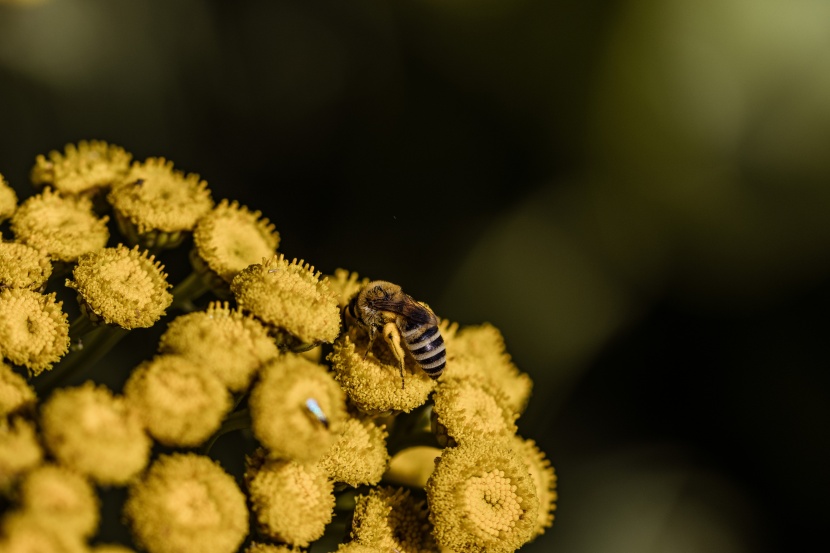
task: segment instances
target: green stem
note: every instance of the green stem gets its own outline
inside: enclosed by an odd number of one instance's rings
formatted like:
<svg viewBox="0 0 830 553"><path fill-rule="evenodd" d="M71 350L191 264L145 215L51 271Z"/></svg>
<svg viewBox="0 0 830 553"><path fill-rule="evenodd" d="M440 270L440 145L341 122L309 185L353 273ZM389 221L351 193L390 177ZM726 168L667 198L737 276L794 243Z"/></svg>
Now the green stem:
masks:
<svg viewBox="0 0 830 553"><path fill-rule="evenodd" d="M200 274L195 271L193 271L174 287L171 292L174 298L170 308L189 312L196 310L193 301L203 295L209 290L209 286L205 283Z"/></svg>
<svg viewBox="0 0 830 553"><path fill-rule="evenodd" d="M70 352L50 371L37 378L34 383L37 393L42 396L62 382L71 377L92 366L108 352L129 332L125 328L102 325L83 335L80 342L82 346Z"/></svg>
<svg viewBox="0 0 830 553"><path fill-rule="evenodd" d="M238 430L248 429L252 426L250 414L248 407L234 412L224 420L220 427L208 440L202 447L202 454L207 455L219 437L227 433Z"/></svg>

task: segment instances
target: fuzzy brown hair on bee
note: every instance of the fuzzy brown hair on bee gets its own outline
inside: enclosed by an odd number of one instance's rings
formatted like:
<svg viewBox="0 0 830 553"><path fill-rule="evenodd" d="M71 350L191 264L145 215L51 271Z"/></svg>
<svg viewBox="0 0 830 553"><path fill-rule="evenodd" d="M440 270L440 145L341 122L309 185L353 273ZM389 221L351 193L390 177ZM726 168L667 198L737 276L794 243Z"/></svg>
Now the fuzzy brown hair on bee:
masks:
<svg viewBox="0 0 830 553"><path fill-rule="evenodd" d="M403 373L405 362L405 354L400 344L402 338L406 347L420 368L431 378L436 379L442 374L446 365L445 344L438 327L438 318L428 306L415 300L403 291L400 286L386 281L373 281L364 286L344 309L347 320L352 319L368 330L370 339L367 353L371 348L378 330L382 330L383 336L399 363L401 374L402 388L405 387Z"/></svg>

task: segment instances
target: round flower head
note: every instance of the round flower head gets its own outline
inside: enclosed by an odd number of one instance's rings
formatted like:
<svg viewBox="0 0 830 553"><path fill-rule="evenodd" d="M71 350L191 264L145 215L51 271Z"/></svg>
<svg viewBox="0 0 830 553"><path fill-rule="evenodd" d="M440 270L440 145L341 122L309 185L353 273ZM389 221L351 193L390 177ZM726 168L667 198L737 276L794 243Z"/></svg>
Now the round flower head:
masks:
<svg viewBox="0 0 830 553"><path fill-rule="evenodd" d="M93 213L91 200L83 197L64 197L46 187L41 194L29 198L18 208L11 220L11 227L16 237L17 241L46 252L53 260L70 263L76 261L82 254L99 249L105 246L109 238L109 232L106 224L108 217L99 218Z"/></svg>
<svg viewBox="0 0 830 553"><path fill-rule="evenodd" d="M516 432L515 420L516 416L505 406L506 400L499 390L495 389L485 381L475 381L471 379L454 379L438 384L434 398L433 414L438 425L443 428L437 434L441 443L440 436L444 435L444 429L451 445L471 440L499 440L508 438Z"/></svg>
<svg viewBox="0 0 830 553"><path fill-rule="evenodd" d="M2 174L0 174L0 223L10 218L13 214L17 206L17 196L13 188L10 187L4 178Z"/></svg>
<svg viewBox="0 0 830 553"><path fill-rule="evenodd" d="M366 545L357 541L351 541L338 546L336 553L388 553L390 550L383 549L377 546ZM390 552L395 553L394 548Z"/></svg>
<svg viewBox="0 0 830 553"><path fill-rule="evenodd" d="M332 448L328 451L319 464L333 482L345 483L354 488L364 484L371 485L377 484L381 479L389 462L389 458L385 445L386 432L384 427L379 427L370 420L364 420L354 417L349 417L346 421L343 431Z"/></svg>
<svg viewBox="0 0 830 553"><path fill-rule="evenodd" d="M80 387L57 389L41 407L41 427L45 445L60 463L89 476L97 483L105 485L123 485L144 468L149 457L151 441L145 433L138 415L129 408L123 398L116 397L104 386L96 387L91 381Z"/></svg>
<svg viewBox="0 0 830 553"><path fill-rule="evenodd" d="M521 414L527 406L532 388L532 381L528 375L519 371L511 360L510 355L506 353L504 340L500 332L496 327L486 323L481 325L462 328L458 333L450 332L446 335L447 349L450 354L446 379L460 378L487 379L506 396L508 406L514 413Z"/></svg>
<svg viewBox="0 0 830 553"><path fill-rule="evenodd" d="M178 553L184 551L197 551L201 553L234 553L242 543L248 532L248 513L245 497L232 477L210 458L194 454L160 455L141 480L131 485L123 513L131 526L135 542L150 553Z"/></svg>
<svg viewBox="0 0 830 553"><path fill-rule="evenodd" d="M108 199L113 207L120 230L130 243L157 248L172 248L181 243L185 233L193 230L197 221L213 207L213 201L206 183L195 174L184 175L181 171L173 171L173 163L161 158L148 158L144 163L134 162L128 174L109 192Z"/></svg>
<svg viewBox="0 0 830 553"><path fill-rule="evenodd" d="M553 468L543 452L538 448L533 440L526 440L514 435L513 442L515 450L521 459L525 462L535 486L540 505L534 531L534 537L543 534L546 528L552 527L555 512L558 495L556 489L557 478Z"/></svg>
<svg viewBox="0 0 830 553"><path fill-rule="evenodd" d="M231 289L240 307L251 313L270 327L279 336L288 333L287 341L302 344L313 344L321 342L332 342L338 335L340 328L340 313L335 296L329 289L326 280L320 281L320 273L307 263L295 260L289 263L281 254L245 268L232 280Z"/></svg>
<svg viewBox="0 0 830 553"><path fill-rule="evenodd" d="M99 502L94 488L86 478L64 467L56 465L41 465L26 474L19 487L19 503L25 512L36 515L43 525L58 532L70 532L80 537L88 538L95 532L99 521Z"/></svg>
<svg viewBox="0 0 830 553"><path fill-rule="evenodd" d="M189 313L178 317L171 322L159 341L159 352L164 353L174 353L184 356L200 366L202 370L216 375L228 389L236 393L247 389L257 370L268 361L276 357L280 353L264 326L252 317L243 315L239 309L230 310L227 303L214 302L209 305L205 311Z"/></svg>
<svg viewBox="0 0 830 553"><path fill-rule="evenodd" d="M0 551L7 553L88 553L89 551L83 539L68 529L49 527L37 513L18 511L17 512L7 513L2 520L2 528L0 532Z"/></svg>
<svg viewBox="0 0 830 553"><path fill-rule="evenodd" d="M10 486L19 475L41 463L43 457L43 453L39 444L34 424L18 417L13 418L8 422L5 417L0 417L0 491L4 490Z"/></svg>
<svg viewBox="0 0 830 553"><path fill-rule="evenodd" d="M421 552L439 552L438 548L431 534L431 525L428 519L428 512L424 501L413 498L408 490L385 487L370 489L369 494L357 497L352 524L351 537L361 544L377 547L380 551Z"/></svg>
<svg viewBox="0 0 830 553"><path fill-rule="evenodd" d="M344 308L358 292L371 281L367 278L359 279L357 272L350 272L345 269L337 268L333 275L325 277L328 282L329 288L335 293L339 307Z"/></svg>
<svg viewBox="0 0 830 553"><path fill-rule="evenodd" d="M0 418L16 412L25 411L33 409L36 401L36 396L34 391L23 377L14 372L11 367L0 360Z"/></svg>
<svg viewBox="0 0 830 553"><path fill-rule="evenodd" d="M21 243L9 242L0 242L0 288L26 288L41 291L45 288L47 281L52 273L52 266L48 255L40 250Z"/></svg>
<svg viewBox="0 0 830 553"><path fill-rule="evenodd" d="M398 363L385 341L380 339L374 341L372 352L366 352L365 336L362 330L353 327L343 334L335 341L332 352L328 357L334 370L335 378L340 384L352 403L365 413L373 415L395 411L408 412L425 403L435 384L415 363L411 356L407 354L404 374L405 386L402 390ZM360 340L362 344L358 349L355 344L355 340Z"/></svg>
<svg viewBox="0 0 830 553"><path fill-rule="evenodd" d="M175 355L162 355L141 364L132 373L124 388L125 398L140 416L149 434L162 444L169 446L193 447L202 444L218 429L232 405L229 392L217 376L184 357Z"/></svg>
<svg viewBox="0 0 830 553"><path fill-rule="evenodd" d="M81 257L73 272L74 282L67 279L66 286L77 290L80 306L94 322L101 321L127 329L151 327L165 312L173 298L167 290L170 286L163 271L163 266L145 251L141 252L137 246L132 249L120 245L114 248L105 248Z"/></svg>
<svg viewBox="0 0 830 553"><path fill-rule="evenodd" d="M346 417L345 396L340 388L322 365L318 365L296 354L287 353L265 366L261 372L260 380L254 385L249 401L253 433L273 458L295 459L304 462L315 462L322 458L340 434Z"/></svg>
<svg viewBox="0 0 830 553"><path fill-rule="evenodd" d="M451 550L478 553L513 552L533 538L539 505L534 484L523 461L505 445L481 442L471 445L462 445L444 450L426 487L427 497L436 541L443 547Z"/></svg>
<svg viewBox="0 0 830 553"><path fill-rule="evenodd" d="M0 355L15 364L26 366L35 376L50 368L68 351L69 343L67 315L61 309L62 303L55 300L55 293L46 295L24 288L0 290Z"/></svg>
<svg viewBox="0 0 830 553"><path fill-rule="evenodd" d="M123 177L128 172L131 155L122 148L102 141L91 140L66 145L63 153L52 150L48 156L38 155L31 173L31 181L36 187L49 186L67 195L91 195L99 190L108 188Z"/></svg>
<svg viewBox="0 0 830 553"><path fill-rule="evenodd" d="M249 467L245 475L250 500L261 532L271 538L289 544L304 547L322 536L326 525L331 521L335 502L332 483L322 469L312 464L302 464L295 461L268 460L261 452L249 460Z"/></svg>
<svg viewBox="0 0 830 553"><path fill-rule="evenodd" d="M228 284L243 269L273 255L279 243L279 234L275 231L274 226L257 211L252 212L235 201L231 203L223 199L217 207L199 219L193 234L194 245L198 256L212 272Z"/></svg>

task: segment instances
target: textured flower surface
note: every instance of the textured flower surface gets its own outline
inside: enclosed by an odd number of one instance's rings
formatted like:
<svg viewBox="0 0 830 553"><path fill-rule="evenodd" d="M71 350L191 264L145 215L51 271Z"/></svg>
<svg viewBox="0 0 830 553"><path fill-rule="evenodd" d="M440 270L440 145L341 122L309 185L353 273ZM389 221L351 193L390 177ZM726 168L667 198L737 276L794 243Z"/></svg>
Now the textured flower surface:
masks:
<svg viewBox="0 0 830 553"><path fill-rule="evenodd" d="M115 248L107 248L82 256L73 272L74 281L67 280L66 285L76 290L91 319L98 320L127 329L152 326L164 313L172 301L172 296L167 290L169 286L162 266L152 256L136 247L130 249L122 245Z"/></svg>
<svg viewBox="0 0 830 553"><path fill-rule="evenodd" d="M374 316L357 321L349 304L371 281L343 268L325 276L308 263L276 253L281 237L262 213L226 199L215 205L206 183L196 174L185 174L163 157L135 161L123 148L99 141L81 141L37 158L30 174L36 193L21 203L0 175L0 224L15 233L0 240L0 550L4 553L237 553L289 553L333 551L344 553L498 553L516 550L551 526L557 499L556 472L533 441L517 437L517 420L527 405L533 383L512 363L499 330L489 324L467 327L437 317L424 324L437 325L446 346L446 371L434 381L415 360L422 345L406 345L416 323L389 294L371 306ZM124 532L114 532L118 512ZM171 281L159 259L170 265Z"/></svg>
<svg viewBox="0 0 830 553"><path fill-rule="evenodd" d="M160 455L141 480L130 487L124 513L133 529L136 540L149 553L178 553L184 551L198 551L202 553L231 553L237 550L248 532L248 513L245 503L245 497L232 477L210 458L194 454Z"/></svg>

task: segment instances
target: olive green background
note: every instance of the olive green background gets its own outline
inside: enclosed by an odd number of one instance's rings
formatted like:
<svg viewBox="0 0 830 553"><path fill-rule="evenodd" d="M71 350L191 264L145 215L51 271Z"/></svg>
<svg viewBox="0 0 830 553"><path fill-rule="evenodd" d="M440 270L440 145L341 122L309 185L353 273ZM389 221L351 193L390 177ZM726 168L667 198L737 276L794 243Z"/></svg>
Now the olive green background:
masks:
<svg viewBox="0 0 830 553"><path fill-rule="evenodd" d="M85 138L119 143L138 158L164 156L207 179L216 199L230 198L263 212L279 229L285 255L304 258L326 273L338 267L396 282L443 317L466 324L489 321L502 329L514 361L535 380L534 398L519 422L520 433L539 442L560 474L560 503L554 528L523 551L595 552L729 552L793 550L817 537L829 514L827 311L830 301L830 4L816 0L476 0L202 1L52 0L33 4L0 2L0 171L23 198L32 193L26 178L36 155ZM152 354L158 333L139 330L99 366L97 378L118 389L130 367ZM184 252L162 254L174 283L188 272ZM100 532L108 540L121 536L112 524ZM219 442L230 459L235 441Z"/></svg>

